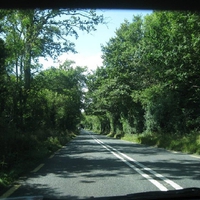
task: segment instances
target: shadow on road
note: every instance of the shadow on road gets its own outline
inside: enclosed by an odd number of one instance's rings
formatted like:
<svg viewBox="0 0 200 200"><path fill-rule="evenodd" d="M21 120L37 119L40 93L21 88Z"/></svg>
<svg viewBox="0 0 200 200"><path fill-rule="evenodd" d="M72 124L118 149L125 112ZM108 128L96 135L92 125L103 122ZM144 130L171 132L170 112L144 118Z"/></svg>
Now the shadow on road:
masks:
<svg viewBox="0 0 200 200"><path fill-rule="evenodd" d="M135 181L143 180L144 178L140 176L132 169L131 169L120 160L115 157L108 150L104 148L95 141L94 138L98 138L106 144L115 148L124 153L127 153L133 157L136 156L141 159L140 163L166 176L175 180L179 180L183 178L194 180L200 180L200 164L198 160L187 159L189 156L182 157L186 159L179 160L179 157L183 155L174 155L169 160L165 160L165 156L172 155L166 150L154 148L109 138L86 131L82 131L82 133L58 152L56 153L54 157L46 161L44 167L35 173L31 173L28 179L23 180L22 183L21 189L15 192L13 196L29 195L43 195L48 198L80 199L79 195L66 195L65 190L74 190L73 194L77 193L81 191L88 199L88 194L84 192L84 188L89 187L93 188L96 182L104 184L109 177L116 177L122 179L126 176L137 174Z"/></svg>

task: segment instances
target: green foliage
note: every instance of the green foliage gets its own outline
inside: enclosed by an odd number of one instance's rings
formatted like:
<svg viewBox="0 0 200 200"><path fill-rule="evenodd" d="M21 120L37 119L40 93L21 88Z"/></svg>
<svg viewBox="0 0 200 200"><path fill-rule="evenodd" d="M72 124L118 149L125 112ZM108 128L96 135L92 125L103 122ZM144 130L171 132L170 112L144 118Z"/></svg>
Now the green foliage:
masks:
<svg viewBox="0 0 200 200"><path fill-rule="evenodd" d="M142 18L139 16L135 16L132 23L125 21L121 26L116 32L116 37L110 39L107 46L102 46L103 55L104 63L105 67L98 68L89 78L87 83L89 91L87 95L88 95L89 102L86 111L94 114L98 116L103 115L108 117L110 126L110 133L121 135L125 131L138 132L142 132L143 128L143 112L141 108L140 103L134 103L131 97L131 93L133 89L140 88L138 76L141 72L139 65L139 53L137 48L142 38Z"/></svg>
<svg viewBox="0 0 200 200"><path fill-rule="evenodd" d="M157 147L162 148L168 149L169 150L181 152L200 155L200 150L199 152L200 146L200 136L199 132L193 132L190 134L185 135L175 134L165 134L155 133L145 132L147 133L139 134L126 134L121 138L124 140L136 143L148 145Z"/></svg>
<svg viewBox="0 0 200 200"><path fill-rule="evenodd" d="M96 30L96 26L101 23L105 23L102 15L98 16L94 10L68 9L28 9L26 10L12 10L12 12L9 10L0 10L0 13L2 17L0 24L2 31L0 35L6 42L7 46L11 53L10 57L7 59L7 63L10 67L16 74L19 79L24 78L24 85L26 90L30 89L31 79L34 69L38 70L38 57L45 57L49 56L55 59L63 53L71 51L76 52L75 48L75 44L69 41L69 37L73 37L78 38L78 30L84 31L88 33Z"/></svg>
<svg viewBox="0 0 200 200"><path fill-rule="evenodd" d="M127 133L120 139L127 141L135 143L140 143L140 141L137 134L127 134Z"/></svg>
<svg viewBox="0 0 200 200"><path fill-rule="evenodd" d="M75 135L74 133L67 131L53 130L47 129L39 130L23 133L12 130L7 131L7 137L3 139L5 145L1 145L0 151L1 149L1 155L0 170L1 168L0 177L0 188L7 186L19 176L27 172L32 169L41 160L48 156L55 151L60 148L72 139Z"/></svg>
<svg viewBox="0 0 200 200"><path fill-rule="evenodd" d="M167 149L177 151L183 152L187 153L198 154L200 153L199 150L200 145L199 140L199 132L193 132L192 134L184 135L185 136L167 134L163 135L164 134L157 134L153 133L149 134L149 133L138 135L140 136L136 136L139 143L144 144L150 145Z"/></svg>
<svg viewBox="0 0 200 200"><path fill-rule="evenodd" d="M0 120L1 129L2 131L0 137L1 144L0 149L1 153L0 158L0 168L2 172L0 175L2 181L2 185L6 185L10 181L14 179L25 170L24 167L30 169L34 163L53 152L70 140L73 136L71 132L76 132L76 128L81 119L81 110L83 107L83 93L82 89L85 80L84 73L86 69L80 67L72 68L67 61L58 68L52 68L41 72L36 75L33 80L30 89L26 98L26 104L16 104L15 93L13 89L15 85L15 77L11 75L9 80L5 80L11 85L7 85L9 92L11 91L14 93L7 93L7 100L4 105ZM21 97L25 94L23 89L21 91ZM13 169L14 173L10 174ZM67 62L69 65L65 66Z"/></svg>
<svg viewBox="0 0 200 200"><path fill-rule="evenodd" d="M65 9L29 9L25 10L0 10L0 94L0 127L1 131L0 138L0 185L6 185L18 175L25 170L30 168L35 162L64 145L72 136L71 132L76 132L82 116L81 110L83 109L84 95L83 89L86 80L85 76L86 68L77 66L72 68L73 61L66 60L59 68L53 68L43 71L41 69L41 65L38 58L49 56L56 60L58 56L69 51L76 52L74 43L70 42L70 37L78 38L78 30L84 31L88 33L96 30L96 26L100 23L104 23L103 15L96 15L95 10Z"/></svg>
<svg viewBox="0 0 200 200"><path fill-rule="evenodd" d="M199 58L198 60L199 50L200 26L199 24L200 16L198 12L178 11L156 11L151 14L143 18L139 16L134 16L132 22L124 21L116 31L115 37L111 38L106 45L102 46L103 62L103 66L99 68L90 75L87 80L88 92L86 96L86 114L96 116L98 120L102 116L107 118L107 124L110 125L110 132L109 136L116 137L133 138L141 143L153 145L170 149L193 153L199 153L199 121L200 109L199 105L200 99ZM99 121L91 120L91 127L95 127L95 123L101 125Z"/></svg>
<svg viewBox="0 0 200 200"><path fill-rule="evenodd" d="M32 83L32 88L30 89L26 98L26 105L21 105L24 107L14 107L18 110L23 109L22 115L20 116L23 123L22 124L20 120L16 121L18 126L18 122L21 128L28 130L35 130L39 127L47 127L56 128L64 130L67 129L71 130L75 129L77 123L79 123L81 115L81 110L83 106L82 100L83 96L82 87L84 80L84 74L85 69L78 67L74 69L71 66L68 70L60 69L53 68L42 72L36 75Z"/></svg>

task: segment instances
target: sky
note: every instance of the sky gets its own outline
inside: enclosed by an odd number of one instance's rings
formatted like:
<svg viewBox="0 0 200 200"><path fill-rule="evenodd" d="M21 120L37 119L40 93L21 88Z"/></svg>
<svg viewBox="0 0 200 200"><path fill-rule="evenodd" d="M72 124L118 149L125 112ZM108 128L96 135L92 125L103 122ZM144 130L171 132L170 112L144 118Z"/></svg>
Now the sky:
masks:
<svg viewBox="0 0 200 200"><path fill-rule="evenodd" d="M75 66L87 66L89 71L94 70L98 67L96 66L102 66L102 61L101 56L102 54L101 49L101 45L106 45L106 44L109 40L111 38L115 36L115 31L119 28L121 23L123 23L125 19L129 21L130 22L132 22L133 16L136 15L140 15L144 16L145 15L150 14L153 12L150 10L97 10L97 14L101 15L102 13L107 22L106 26L105 24L99 24L96 28L97 30L90 33L82 32L83 31L78 32L79 36L77 40L75 38L73 41L75 44L75 48L78 53L74 54L75 53L65 53L58 58L59 62L54 63L53 60L49 59L46 61L42 59L40 59L40 61L43 65L44 70L45 69L50 67L53 66L57 67L61 63L63 63L66 59L75 61Z"/></svg>

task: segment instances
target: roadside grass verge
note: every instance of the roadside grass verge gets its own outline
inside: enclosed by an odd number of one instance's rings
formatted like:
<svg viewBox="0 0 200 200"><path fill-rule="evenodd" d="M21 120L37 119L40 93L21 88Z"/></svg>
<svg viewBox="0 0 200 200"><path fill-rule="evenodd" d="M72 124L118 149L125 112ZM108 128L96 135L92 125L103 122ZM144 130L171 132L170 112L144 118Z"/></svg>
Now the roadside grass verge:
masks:
<svg viewBox="0 0 200 200"><path fill-rule="evenodd" d="M107 134L103 134L109 137L120 139L136 143L141 144L158 147L160 148L164 148L168 150L177 151L185 153L200 155L200 132L196 131L194 131L187 134L171 134L165 133L167 134L161 133L149 133L147 132L139 134L121 133L115 133L111 132Z"/></svg>
<svg viewBox="0 0 200 200"><path fill-rule="evenodd" d="M29 172L38 164L60 148L67 143L77 135L72 132L67 131L51 130L38 130L33 133L20 134L16 134L14 139L8 137L9 141L5 147L10 150L5 151L0 160L0 191L6 189L14 181L25 174Z"/></svg>
<svg viewBox="0 0 200 200"><path fill-rule="evenodd" d="M124 140L141 144L144 144L157 147L164 148L170 150L178 151L186 153L195 154L200 155L200 133L198 132L194 132L186 135L175 134L173 135L165 134L151 133L133 134L126 134L120 139Z"/></svg>
<svg viewBox="0 0 200 200"><path fill-rule="evenodd" d="M115 137L115 134L112 132L111 132L106 135L109 137Z"/></svg>

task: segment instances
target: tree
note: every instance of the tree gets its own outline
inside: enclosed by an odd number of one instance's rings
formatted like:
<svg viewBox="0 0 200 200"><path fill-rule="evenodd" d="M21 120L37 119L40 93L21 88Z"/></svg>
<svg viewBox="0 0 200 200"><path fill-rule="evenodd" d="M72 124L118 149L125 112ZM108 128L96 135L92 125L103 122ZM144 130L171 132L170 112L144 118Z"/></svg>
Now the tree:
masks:
<svg viewBox="0 0 200 200"><path fill-rule="evenodd" d="M41 72L37 75L33 81L34 88L33 93L30 94L29 102L31 103L30 109L32 109L27 113L32 113L31 119L35 118L34 123L38 120L38 123L43 122L43 125L48 127L62 129L75 130L76 126L80 121L81 115L81 110L83 107L83 94L84 96L83 88L85 80L84 72L86 71L86 68L78 67L74 68L70 65L74 62L66 60L59 68L51 68Z"/></svg>
<svg viewBox="0 0 200 200"><path fill-rule="evenodd" d="M12 48L15 52L14 59L20 59L19 63L16 61L18 65L22 62L24 76L25 86L26 89L30 89L31 71L34 67L34 63L38 63L38 57L42 56L43 57L49 56L55 58L64 52L70 51L75 52L75 45L67 39L69 38L67 37L74 36L78 39L78 30L85 31L88 33L95 30L95 26L103 22L103 16L97 16L94 10L89 10L53 9L45 10L36 9L32 10L19 10L7 11L8 13L4 18L1 23L1 25L4 35L2 35L8 43L12 43L13 44ZM17 72L17 66L16 68L16 74Z"/></svg>
<svg viewBox="0 0 200 200"><path fill-rule="evenodd" d="M104 115L109 116L110 120L110 126L113 133L119 132L123 132L123 127L125 123L129 125L130 132L133 132L134 127L136 127L136 131L141 132L143 128L142 127L142 117L140 118L138 117L134 119L133 115L139 113L143 114L140 107L138 102L134 109L129 108L135 104L132 100L131 94L132 90L142 88L141 80L140 76L142 76L142 68L140 60L140 44L143 37L143 29L142 25L143 21L140 16L135 16L132 23L125 21L116 32L116 36L110 39L106 46L102 46L102 50L103 54L102 58L104 59L104 67L98 68L94 75L95 76L94 80L96 80L92 83L93 87L97 86L94 90L89 87L89 92L93 94L91 94L93 103L90 103L90 110L93 106L93 112L99 116L99 110L103 111ZM137 112L134 111L137 109Z"/></svg>
<svg viewBox="0 0 200 200"><path fill-rule="evenodd" d="M195 129L200 129L198 124L200 111L198 105L200 100L199 91L199 61L198 57L199 51L199 25L198 21L200 16L198 12L157 11L143 18L136 16L132 23L125 21L116 32L116 36L110 39L106 46L102 47L104 66L96 71L92 80L93 85L89 87L90 101L89 103L90 113L92 110L94 115L99 116L98 110L103 110L106 114L110 113L114 133L118 129L129 130L129 132L134 132L139 133L145 131L152 132L175 133L173 132L185 133Z"/></svg>
<svg viewBox="0 0 200 200"><path fill-rule="evenodd" d="M64 52L73 51L71 52L76 52L74 43L70 42L70 37L78 38L78 31L85 31L88 33L97 29L94 28L100 23L105 23L102 15L98 16L94 10L84 10L78 9L74 10L68 9L48 9L44 10L38 9L30 10L1 10L0 14L2 18L0 25L2 31L0 35L5 42L10 53L6 60L6 64L8 72L16 77L15 91L15 95L13 97L15 114L14 119L16 115L20 118L17 122L20 126L24 126L23 114L26 109L26 102L32 88L31 83L33 80L40 67L39 61L39 57L47 57L49 56L55 59Z"/></svg>
<svg viewBox="0 0 200 200"><path fill-rule="evenodd" d="M155 12L147 17L144 25L145 29L144 38L145 47L142 59L145 65L148 66L148 73L151 78L151 83L152 87L162 88L162 91L166 91L160 97L159 104L162 104L163 111L159 115L167 116L156 126L158 127L162 124L172 124L171 128L166 129L166 131L175 131L184 132L188 131L187 125L188 121L195 120L198 116L199 110L196 109L199 96L198 90L199 86L197 82L199 82L198 73L198 65L199 65L197 57L196 57L198 50L195 50L196 45L199 44L199 26L198 22L199 18L199 13L193 12L177 12ZM171 102L172 111L169 115L169 103ZM154 111L158 110L158 108L154 107ZM163 130L163 125L161 125L161 126ZM160 112L161 108L159 108Z"/></svg>
<svg viewBox="0 0 200 200"><path fill-rule="evenodd" d="M55 60L61 54L69 51L76 52L75 45L69 40L73 37L78 38L78 31L85 31L88 33L95 30L97 25L104 22L103 16L98 16L94 10L48 9L44 10L38 9L30 10L0 10L0 85L0 126L1 130L0 139L1 144L0 149L1 153L0 158L0 179L3 180L6 173L11 174L9 170L23 163L23 166L28 166L33 160L37 160L39 155L46 155L67 142L71 136L70 131L76 132L76 125L79 123L82 116L81 110L83 107L83 93L82 88L85 83L85 78L84 74L86 69L81 67L72 68L72 61L67 61L58 68L53 68L43 71L39 62L39 58L49 56Z"/></svg>
<svg viewBox="0 0 200 200"><path fill-rule="evenodd" d="M6 82L7 76L6 78L7 73L5 67L5 60L7 56L5 45L4 41L2 40L0 40L0 84L1 86L0 91L1 95L0 100L1 104L0 111L1 114L3 112L5 108L7 90L6 86L7 88L7 80Z"/></svg>

